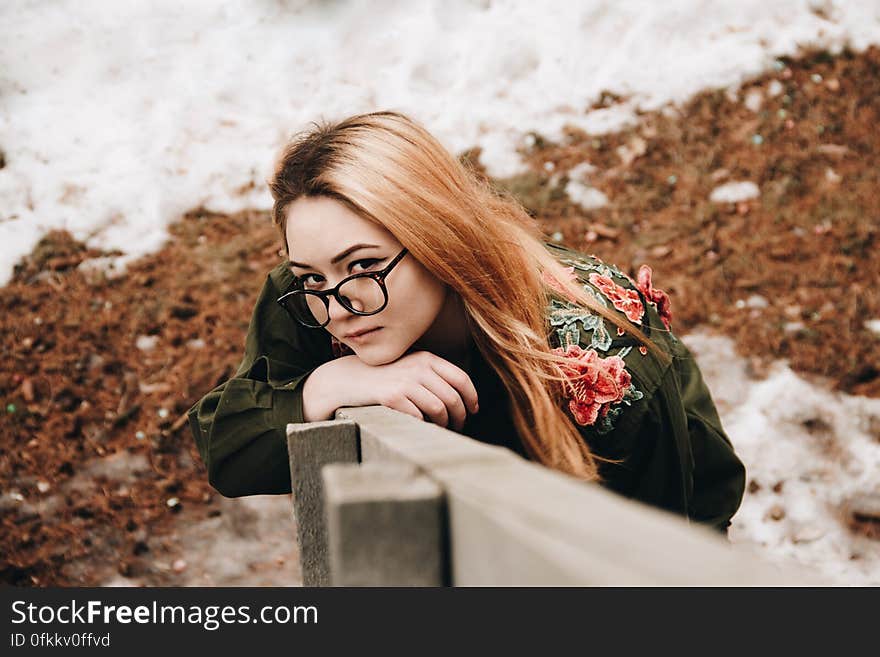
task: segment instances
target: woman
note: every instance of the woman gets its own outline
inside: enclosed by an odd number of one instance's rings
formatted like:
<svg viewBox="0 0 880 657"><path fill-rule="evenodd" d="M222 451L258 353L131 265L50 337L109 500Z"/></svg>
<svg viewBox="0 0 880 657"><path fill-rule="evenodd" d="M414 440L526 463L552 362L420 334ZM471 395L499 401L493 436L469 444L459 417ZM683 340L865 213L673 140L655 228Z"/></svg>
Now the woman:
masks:
<svg viewBox="0 0 880 657"><path fill-rule="evenodd" d="M244 358L235 376L206 395L190 412L190 424L213 486L226 496L291 492L284 431L286 424L331 419L338 407L380 404L487 442L504 445L525 457L585 480L596 481L628 497L681 514L725 533L743 495L745 471L723 430L710 395L690 353L669 331L670 305L664 292L652 288L650 268L642 267L636 280L595 258L544 241L539 225L511 198L501 194L464 167L423 128L398 112L375 112L302 132L284 150L270 183L275 215L289 259L270 271L250 322Z"/></svg>

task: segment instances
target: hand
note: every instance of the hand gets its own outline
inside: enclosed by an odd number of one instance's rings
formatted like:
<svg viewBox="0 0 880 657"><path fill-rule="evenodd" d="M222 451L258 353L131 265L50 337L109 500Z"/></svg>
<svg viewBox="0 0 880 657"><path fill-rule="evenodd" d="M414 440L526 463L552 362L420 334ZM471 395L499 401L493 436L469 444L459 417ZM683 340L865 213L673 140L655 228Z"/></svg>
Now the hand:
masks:
<svg viewBox="0 0 880 657"><path fill-rule="evenodd" d="M329 361L314 371L306 381L303 391L304 420L329 419L338 407L348 406L382 405L459 432L464 426L468 412L477 413L478 399L476 390L468 374L452 363L428 351L416 351L405 355L392 363L376 366L366 365L354 354Z"/></svg>

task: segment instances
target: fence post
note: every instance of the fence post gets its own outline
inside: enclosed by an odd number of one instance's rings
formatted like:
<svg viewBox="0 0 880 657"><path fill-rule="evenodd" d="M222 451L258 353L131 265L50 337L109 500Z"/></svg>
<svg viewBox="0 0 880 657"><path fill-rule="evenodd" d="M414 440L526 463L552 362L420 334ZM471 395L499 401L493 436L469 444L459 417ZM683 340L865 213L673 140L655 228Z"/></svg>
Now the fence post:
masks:
<svg viewBox="0 0 880 657"><path fill-rule="evenodd" d="M297 527L297 538L304 586L329 586L330 577L326 519L324 515L324 497L321 470L324 465L331 463L358 463L358 435L356 423L350 420L330 420L318 422L287 425L287 436L294 509Z"/></svg>
<svg viewBox="0 0 880 657"><path fill-rule="evenodd" d="M366 463L362 465L331 464L323 468L323 474L331 569L331 581L334 586L440 586L448 584L447 541L444 498L439 486L413 466L401 463Z"/></svg>

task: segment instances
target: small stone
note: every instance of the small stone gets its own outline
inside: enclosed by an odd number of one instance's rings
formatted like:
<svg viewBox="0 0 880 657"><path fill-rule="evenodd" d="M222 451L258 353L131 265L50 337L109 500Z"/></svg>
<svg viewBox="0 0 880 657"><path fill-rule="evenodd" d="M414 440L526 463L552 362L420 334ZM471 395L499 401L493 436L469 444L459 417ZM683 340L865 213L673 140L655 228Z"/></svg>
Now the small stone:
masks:
<svg viewBox="0 0 880 657"><path fill-rule="evenodd" d="M771 97L775 97L782 93L784 89L784 85L777 80L772 80L769 84L767 90L767 94Z"/></svg>
<svg viewBox="0 0 880 657"><path fill-rule="evenodd" d="M774 521L778 521L782 520L785 516L785 511L782 506L777 504L772 506L768 511L765 517L770 519Z"/></svg>
<svg viewBox="0 0 880 657"><path fill-rule="evenodd" d="M167 418L169 416L169 412L168 410L164 408L160 408L157 412L158 416L163 419Z"/></svg>
<svg viewBox="0 0 880 657"><path fill-rule="evenodd" d="M677 176L675 175L669 175L667 179L667 183L670 185L675 185L677 182Z"/></svg>
<svg viewBox="0 0 880 657"><path fill-rule="evenodd" d="M145 439L146 438L146 434L142 431L137 431L135 435L136 440L141 441Z"/></svg>
<svg viewBox="0 0 880 657"><path fill-rule="evenodd" d="M793 129L794 127L794 121L790 119L787 119L784 124L785 128L789 130Z"/></svg>
<svg viewBox="0 0 880 657"><path fill-rule="evenodd" d="M179 498L175 497L172 497L166 500L166 504L169 508L173 508L177 507L180 503Z"/></svg>
<svg viewBox="0 0 880 657"><path fill-rule="evenodd" d="M793 73L791 69L786 67L786 68L782 70L781 75L782 79L791 79Z"/></svg>
<svg viewBox="0 0 880 657"><path fill-rule="evenodd" d="M778 59L774 60L773 65L774 70L778 71L782 71L785 67L785 63L782 61Z"/></svg>
<svg viewBox="0 0 880 657"><path fill-rule="evenodd" d="M828 89L835 92L839 90L840 84L837 78L832 78L826 81L826 85Z"/></svg>
<svg viewBox="0 0 880 657"><path fill-rule="evenodd" d="M11 403L8 403L6 409L7 413L11 414L15 413L17 409L16 408L15 404Z"/></svg>
<svg viewBox="0 0 880 657"><path fill-rule="evenodd" d="M187 341L186 345L189 349L198 350L203 349L206 345L205 341L201 338L198 338Z"/></svg>
<svg viewBox="0 0 880 657"><path fill-rule="evenodd" d="M756 113L759 112L763 104L763 93L758 89L751 89L746 94L744 104L749 110Z"/></svg>
<svg viewBox="0 0 880 657"><path fill-rule="evenodd" d="M563 238L563 234L561 232L557 231L552 234L551 239L555 242L561 242Z"/></svg>
<svg viewBox="0 0 880 657"><path fill-rule="evenodd" d="M820 528L812 525L808 525L798 529L792 537L792 542L798 544L814 542L824 536L826 532Z"/></svg>
<svg viewBox="0 0 880 657"><path fill-rule="evenodd" d="M176 559L172 564L172 570L177 573L183 572L187 567L187 562L182 559Z"/></svg>
<svg viewBox="0 0 880 657"><path fill-rule="evenodd" d="M825 176L826 181L832 184L839 184L842 180L842 176L836 173L831 167L827 168L826 167Z"/></svg>
<svg viewBox="0 0 880 657"><path fill-rule="evenodd" d="M39 326L43 324L43 319L40 317L38 316L33 319L34 324Z"/></svg>
<svg viewBox="0 0 880 657"><path fill-rule="evenodd" d="M23 502L25 498L22 494L16 491L13 491L8 494L9 497L15 501L19 502Z"/></svg>
<svg viewBox="0 0 880 657"><path fill-rule="evenodd" d="M811 81L816 84L817 84L821 83L823 79L821 75L817 73L815 73L811 75Z"/></svg>
<svg viewBox="0 0 880 657"><path fill-rule="evenodd" d="M49 491L51 487L49 483L43 480L37 482L37 488L40 493L45 493Z"/></svg>
<svg viewBox="0 0 880 657"><path fill-rule="evenodd" d="M787 105L791 104L792 100L790 95L786 94L781 99L783 104Z"/></svg>
<svg viewBox="0 0 880 657"><path fill-rule="evenodd" d="M746 307L746 301L742 299L738 299L734 304L737 309L742 309Z"/></svg>
<svg viewBox="0 0 880 657"><path fill-rule="evenodd" d="M786 322L783 326L784 331L788 333L797 333L805 328L805 324L801 321L793 321L791 322Z"/></svg>
<svg viewBox="0 0 880 657"><path fill-rule="evenodd" d="M751 139L752 143L756 145L761 145L764 141L763 137L759 134L754 134Z"/></svg>
<svg viewBox="0 0 880 657"><path fill-rule="evenodd" d="M769 304L766 298L760 295L754 294L756 295L752 295L746 300L745 305L750 308L762 309L767 308Z"/></svg>
<svg viewBox="0 0 880 657"><path fill-rule="evenodd" d="M158 342L158 336L139 335L136 340L135 345L139 350L144 351L150 351L155 348Z"/></svg>
<svg viewBox="0 0 880 657"><path fill-rule="evenodd" d="M876 335L880 337L880 319L872 319L870 320L866 320L864 323L865 328Z"/></svg>
<svg viewBox="0 0 880 657"><path fill-rule="evenodd" d="M778 118L783 119L787 118L787 111L784 109L778 109L777 114Z"/></svg>
<svg viewBox="0 0 880 657"><path fill-rule="evenodd" d="M543 166L544 170L550 172L555 170L555 163L551 161L546 161Z"/></svg>
<svg viewBox="0 0 880 657"><path fill-rule="evenodd" d="M874 493L859 495L851 499L848 504L848 508L851 515L855 518L861 520L867 520L880 521L880 492Z"/></svg>

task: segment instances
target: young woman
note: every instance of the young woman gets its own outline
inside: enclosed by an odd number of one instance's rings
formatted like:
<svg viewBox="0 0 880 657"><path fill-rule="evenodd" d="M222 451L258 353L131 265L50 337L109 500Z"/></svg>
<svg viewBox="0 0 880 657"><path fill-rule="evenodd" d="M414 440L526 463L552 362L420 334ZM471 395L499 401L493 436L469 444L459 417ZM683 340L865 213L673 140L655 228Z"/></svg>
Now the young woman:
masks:
<svg viewBox="0 0 880 657"><path fill-rule="evenodd" d="M502 444L527 458L582 479L597 482L628 497L680 514L725 532L742 499L745 471L723 430L709 392L690 353L669 329L669 297L652 286L650 268L642 267L635 279L595 258L545 241L540 227L515 200L498 192L466 168L422 127L400 113L375 112L320 126L297 136L283 152L270 183L275 216L289 259L270 271L250 321L244 358L235 376L207 394L189 412L191 427L213 486L226 496L291 492L285 434L286 424L331 419L338 407L380 404L489 443Z"/></svg>

